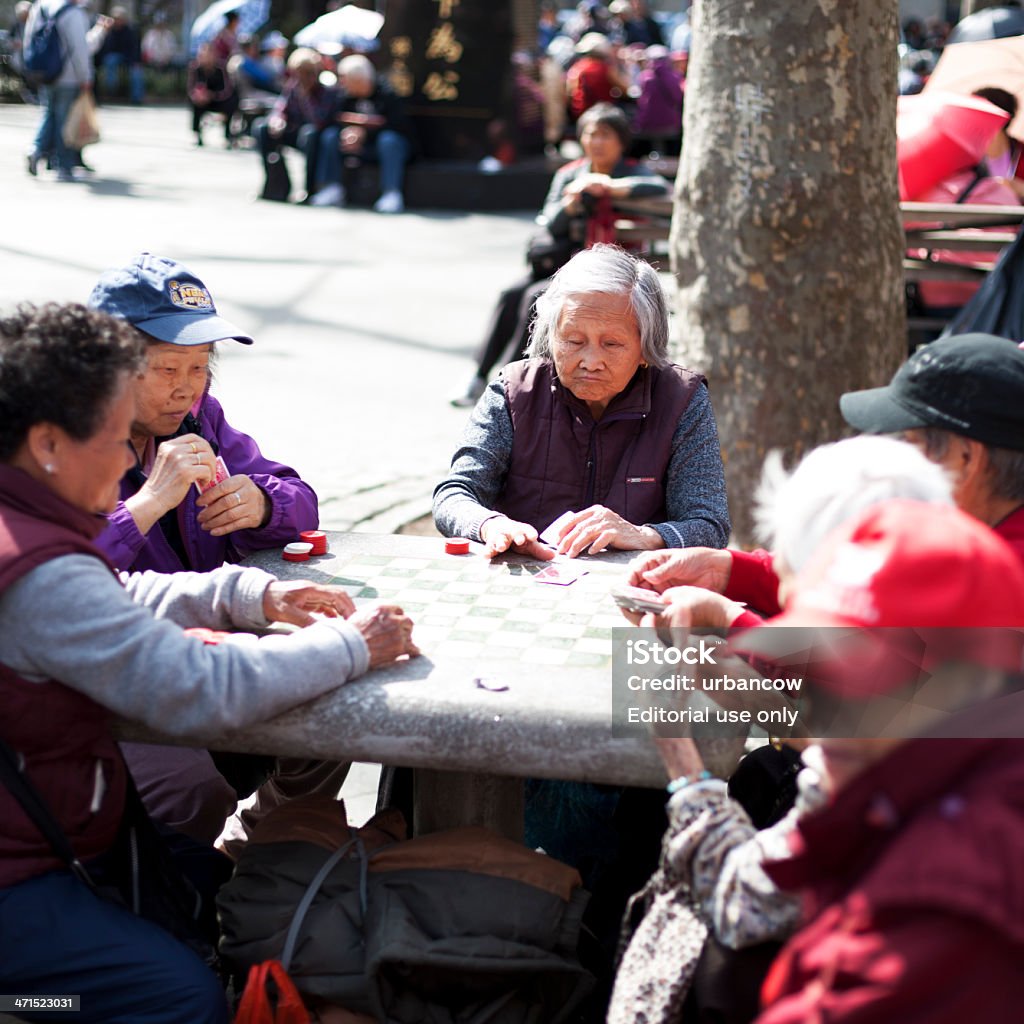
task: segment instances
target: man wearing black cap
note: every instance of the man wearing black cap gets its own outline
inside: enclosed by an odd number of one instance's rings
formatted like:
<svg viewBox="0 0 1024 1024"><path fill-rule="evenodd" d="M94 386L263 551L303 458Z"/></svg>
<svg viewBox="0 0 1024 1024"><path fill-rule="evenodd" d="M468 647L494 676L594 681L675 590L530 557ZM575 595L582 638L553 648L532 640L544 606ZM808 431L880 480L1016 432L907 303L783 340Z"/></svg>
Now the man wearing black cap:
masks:
<svg viewBox="0 0 1024 1024"><path fill-rule="evenodd" d="M954 500L965 511L991 526L1024 559L1024 351L1014 342L987 334L965 334L937 340L914 353L885 387L843 394L840 400L841 413L849 424L866 433L898 434L921 448L930 459L946 468L952 479Z"/></svg>

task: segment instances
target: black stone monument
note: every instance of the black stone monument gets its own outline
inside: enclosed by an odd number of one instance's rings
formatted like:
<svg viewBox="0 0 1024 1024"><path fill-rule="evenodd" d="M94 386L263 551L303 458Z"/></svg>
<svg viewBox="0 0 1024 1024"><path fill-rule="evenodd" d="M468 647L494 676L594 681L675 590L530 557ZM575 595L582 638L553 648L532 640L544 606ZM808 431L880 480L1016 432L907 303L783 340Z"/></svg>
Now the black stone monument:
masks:
<svg viewBox="0 0 1024 1024"><path fill-rule="evenodd" d="M510 0L387 0L378 67L404 99L416 126L421 156L437 160L478 160L491 152L496 123L509 118L510 60L513 36Z"/></svg>

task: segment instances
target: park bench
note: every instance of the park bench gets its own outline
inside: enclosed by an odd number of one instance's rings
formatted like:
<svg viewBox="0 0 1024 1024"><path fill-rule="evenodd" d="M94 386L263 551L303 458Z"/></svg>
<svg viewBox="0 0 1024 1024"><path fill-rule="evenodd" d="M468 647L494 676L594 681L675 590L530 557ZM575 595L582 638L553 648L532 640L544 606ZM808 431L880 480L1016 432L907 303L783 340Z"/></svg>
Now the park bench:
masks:
<svg viewBox="0 0 1024 1024"><path fill-rule="evenodd" d="M904 260L904 278L908 285L923 281L981 281L992 267L1002 250L1014 240L1024 218L1024 206L992 206L901 202L901 216L907 243L907 253ZM647 258L667 268L669 256L668 242L673 206L672 198L622 199L615 202L615 232L620 243L636 245ZM910 329L941 329L949 321L939 316L914 316L907 321Z"/></svg>

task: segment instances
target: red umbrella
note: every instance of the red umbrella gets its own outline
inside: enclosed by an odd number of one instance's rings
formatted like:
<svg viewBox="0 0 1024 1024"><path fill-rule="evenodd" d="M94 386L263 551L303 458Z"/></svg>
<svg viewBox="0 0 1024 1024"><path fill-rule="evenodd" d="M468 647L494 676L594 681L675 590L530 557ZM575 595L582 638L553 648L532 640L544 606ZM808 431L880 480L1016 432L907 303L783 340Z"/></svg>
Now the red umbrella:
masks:
<svg viewBox="0 0 1024 1024"><path fill-rule="evenodd" d="M897 112L897 152L901 201L911 201L952 174L977 165L983 157L988 143L1009 119L1005 112L987 101L978 98L938 92L929 92L913 96L899 96Z"/></svg>

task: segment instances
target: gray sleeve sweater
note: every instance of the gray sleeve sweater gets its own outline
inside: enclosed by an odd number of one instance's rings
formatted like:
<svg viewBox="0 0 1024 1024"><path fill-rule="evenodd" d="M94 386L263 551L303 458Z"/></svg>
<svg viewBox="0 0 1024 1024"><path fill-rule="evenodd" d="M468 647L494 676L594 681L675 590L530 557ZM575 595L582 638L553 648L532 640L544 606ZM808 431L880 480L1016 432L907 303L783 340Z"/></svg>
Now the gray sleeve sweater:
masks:
<svg viewBox="0 0 1024 1024"><path fill-rule="evenodd" d="M260 638L242 634L221 645L208 645L183 634L182 625L250 629L267 625L261 608L264 591L273 578L259 569L228 567L209 573L127 575L123 588L98 559L85 555L66 555L35 568L0 595L0 661L31 683L54 679L89 696L112 711L171 734L239 728L274 715L324 693L367 671L369 653L361 634L343 619L325 620L291 634L276 634Z"/></svg>
<svg viewBox="0 0 1024 1024"><path fill-rule="evenodd" d="M672 453L666 474L665 487L667 521L650 525L661 535L666 547L706 546L720 548L727 544L730 528L724 474L717 431L707 388L702 384L678 423L672 442ZM462 536L479 541L481 524L492 515L510 464L514 430L503 383L500 378L490 384L474 410L452 462L451 471L434 492L434 520L439 531L446 536Z"/></svg>

